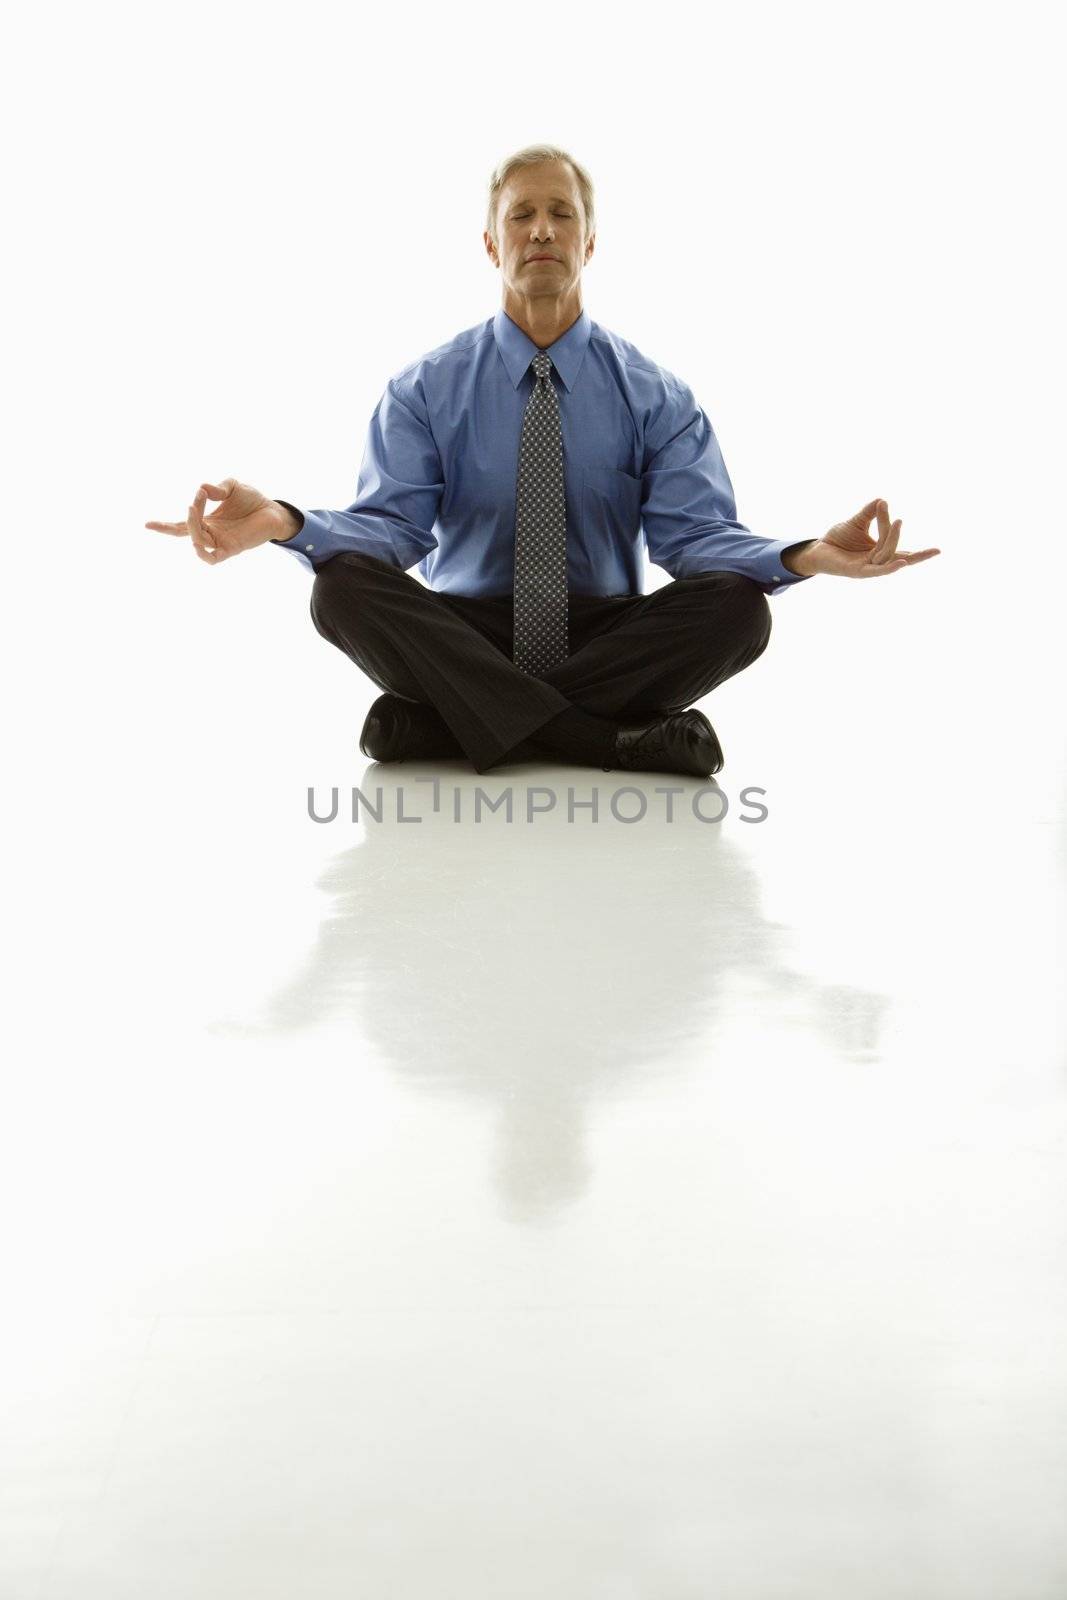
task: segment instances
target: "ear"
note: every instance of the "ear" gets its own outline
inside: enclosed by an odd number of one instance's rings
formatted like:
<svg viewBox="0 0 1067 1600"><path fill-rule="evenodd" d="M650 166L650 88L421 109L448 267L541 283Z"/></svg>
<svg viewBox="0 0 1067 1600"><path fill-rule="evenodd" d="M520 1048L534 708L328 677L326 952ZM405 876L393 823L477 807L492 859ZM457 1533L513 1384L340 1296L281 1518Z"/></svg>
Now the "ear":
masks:
<svg viewBox="0 0 1067 1600"><path fill-rule="evenodd" d="M499 259L497 250L488 231L489 230L483 230L483 238L487 252L495 265L499 268Z"/></svg>

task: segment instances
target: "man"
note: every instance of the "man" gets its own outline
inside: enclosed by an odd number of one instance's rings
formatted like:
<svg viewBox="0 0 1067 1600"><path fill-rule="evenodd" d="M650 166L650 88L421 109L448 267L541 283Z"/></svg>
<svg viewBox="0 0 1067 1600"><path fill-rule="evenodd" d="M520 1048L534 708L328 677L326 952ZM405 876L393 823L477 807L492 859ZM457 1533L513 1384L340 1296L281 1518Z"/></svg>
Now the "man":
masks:
<svg viewBox="0 0 1067 1600"><path fill-rule="evenodd" d="M714 776L724 763L715 730L692 703L758 658L770 638L768 597L820 573L860 578L886 575L940 553L899 551L900 526L879 498L817 540L781 541L757 536L736 520L732 486L711 424L685 383L587 316L580 277L595 248L594 193L589 174L567 151L539 144L501 162L491 178L484 246L502 278L502 304L494 315L390 377L371 419L355 502L345 511L303 511L231 479L201 485L184 523L147 522L146 527L190 537L198 557L212 564L270 540L289 549L315 573L310 609L317 629L385 690L366 717L360 749L375 760L466 756L480 773L504 759L545 758L623 769ZM643 548L674 580L651 594L642 593ZM205 517L207 497L223 503Z"/></svg>

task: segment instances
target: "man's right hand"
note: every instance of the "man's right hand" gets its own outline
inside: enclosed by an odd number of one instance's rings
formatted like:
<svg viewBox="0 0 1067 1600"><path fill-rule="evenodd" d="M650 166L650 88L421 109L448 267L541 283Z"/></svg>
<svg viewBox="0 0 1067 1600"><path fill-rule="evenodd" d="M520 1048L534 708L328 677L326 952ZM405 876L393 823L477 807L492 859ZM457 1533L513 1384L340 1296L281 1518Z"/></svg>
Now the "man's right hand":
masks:
<svg viewBox="0 0 1067 1600"><path fill-rule="evenodd" d="M300 525L292 512L277 502L266 497L253 487L228 477L218 484L202 483L184 522L147 521L144 527L176 536L189 536L198 556L208 563L215 564L273 539L288 540L298 531ZM218 507L205 517L203 513L207 498L222 502Z"/></svg>

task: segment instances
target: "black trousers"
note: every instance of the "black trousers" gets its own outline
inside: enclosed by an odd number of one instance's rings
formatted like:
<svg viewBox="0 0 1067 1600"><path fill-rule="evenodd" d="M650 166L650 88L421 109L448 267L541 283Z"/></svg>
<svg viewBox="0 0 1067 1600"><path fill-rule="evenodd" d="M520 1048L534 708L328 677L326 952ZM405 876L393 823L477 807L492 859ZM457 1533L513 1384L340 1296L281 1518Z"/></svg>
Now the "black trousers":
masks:
<svg viewBox="0 0 1067 1600"><path fill-rule="evenodd" d="M433 591L399 568L376 557L347 551L331 558L317 570L311 594L311 616L320 634L340 649L383 690L434 706L478 772L485 772L537 728L571 706L622 724L685 708L754 661L767 646L771 629L770 606L761 588L745 575L713 570L675 580L648 595L569 596L569 658L537 677L520 670L512 661L513 596L467 596Z"/></svg>

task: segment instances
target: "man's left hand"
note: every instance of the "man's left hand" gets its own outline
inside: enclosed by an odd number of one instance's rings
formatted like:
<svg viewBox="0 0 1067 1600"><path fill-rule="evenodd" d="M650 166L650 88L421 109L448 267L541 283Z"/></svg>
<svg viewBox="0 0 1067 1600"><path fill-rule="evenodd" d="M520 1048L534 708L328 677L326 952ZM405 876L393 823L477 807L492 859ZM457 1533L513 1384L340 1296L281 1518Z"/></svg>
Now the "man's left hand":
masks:
<svg viewBox="0 0 1067 1600"><path fill-rule="evenodd" d="M848 520L832 527L824 537L783 555L783 565L799 576L826 574L856 578L877 577L901 570L940 554L937 547L915 552L898 550L898 543L902 519L890 522L887 501L875 498ZM878 539L874 538L868 530L875 516L878 523Z"/></svg>

